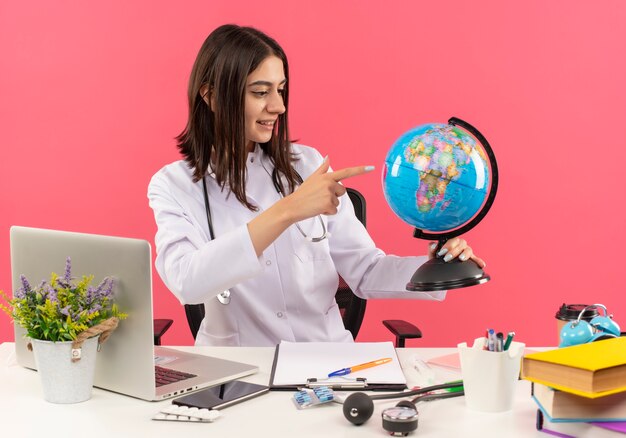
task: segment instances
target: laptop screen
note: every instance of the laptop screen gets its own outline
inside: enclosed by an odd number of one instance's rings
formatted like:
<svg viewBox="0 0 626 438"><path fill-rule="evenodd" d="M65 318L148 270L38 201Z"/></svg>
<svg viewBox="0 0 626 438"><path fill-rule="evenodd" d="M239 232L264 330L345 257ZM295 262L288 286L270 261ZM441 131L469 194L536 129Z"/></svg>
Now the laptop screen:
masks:
<svg viewBox="0 0 626 438"><path fill-rule="evenodd" d="M131 395L142 398L151 399L155 393L151 261L151 245L145 240L31 228L13 226L10 233L13 291L20 286L20 275L25 275L31 283L37 284L44 279L48 280L52 272L63 274L67 257L71 257L73 276L94 275L93 284L97 284L106 276L115 278L114 298L121 311L130 315L118 327L101 347L98 354L94 386L122 393L139 392ZM25 330L15 325L16 359L21 366L35 369L34 355L26 347Z"/></svg>

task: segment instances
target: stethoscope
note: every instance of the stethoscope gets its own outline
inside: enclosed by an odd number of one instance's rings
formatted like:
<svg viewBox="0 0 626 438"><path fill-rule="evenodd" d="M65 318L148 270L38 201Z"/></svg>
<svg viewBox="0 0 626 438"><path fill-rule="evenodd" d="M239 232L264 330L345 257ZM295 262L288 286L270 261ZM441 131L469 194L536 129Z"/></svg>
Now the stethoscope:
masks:
<svg viewBox="0 0 626 438"><path fill-rule="evenodd" d="M362 392L356 392L347 397L343 403L343 414L348 421L356 425L360 425L366 422L372 415L374 411L374 400L381 400L412 396L417 396L410 400L403 400L393 407L386 408L382 413L382 427L393 436L405 436L418 428L418 412L415 403L420 402L464 396L463 381L458 381L442 384L419 388L411 391L405 392L376 395L371 396ZM431 393L443 389L451 389L455 392L439 393Z"/></svg>
<svg viewBox="0 0 626 438"><path fill-rule="evenodd" d="M210 206L205 176L202 180L204 200L210 239L213 240L215 235L212 223L212 216L210 210ZM330 233L328 233L325 225L320 215L317 216L322 228L322 234L317 237L308 236L300 226L298 222L295 223L297 229L307 241L315 243L320 242L329 237ZM274 186L277 192L282 197L284 197L284 193L280 184L278 172L276 168L274 168L271 174L269 172L264 166L261 167L270 175ZM231 299L231 293L229 289L227 289L217 295L217 299L221 304L226 305L230 303ZM301 181L303 180L299 173L294 170L297 180Z"/></svg>

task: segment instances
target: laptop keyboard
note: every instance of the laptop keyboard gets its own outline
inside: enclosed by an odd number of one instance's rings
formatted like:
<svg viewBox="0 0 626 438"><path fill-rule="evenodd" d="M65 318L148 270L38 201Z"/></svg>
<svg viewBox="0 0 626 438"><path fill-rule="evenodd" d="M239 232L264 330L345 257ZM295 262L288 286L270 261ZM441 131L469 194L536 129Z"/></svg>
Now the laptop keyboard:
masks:
<svg viewBox="0 0 626 438"><path fill-rule="evenodd" d="M196 377L196 375L175 370L158 366L155 366L155 372L156 386L158 387L177 382L191 378Z"/></svg>

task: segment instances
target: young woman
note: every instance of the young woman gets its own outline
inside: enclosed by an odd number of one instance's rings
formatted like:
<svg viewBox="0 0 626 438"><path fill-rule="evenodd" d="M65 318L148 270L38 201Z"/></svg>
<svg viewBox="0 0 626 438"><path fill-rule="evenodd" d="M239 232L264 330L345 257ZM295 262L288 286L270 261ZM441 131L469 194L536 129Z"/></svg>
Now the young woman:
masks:
<svg viewBox="0 0 626 438"><path fill-rule="evenodd" d="M406 281L428 257L400 257L385 255L374 243L357 218L341 181L374 170L370 165L331 171L328 157L323 158L315 149L289 142L288 117L289 71L285 53L276 41L256 29L225 24L212 32L202 46L193 66L188 90L189 114L187 126L176 140L184 159L167 165L154 175L149 186L148 195L158 227L155 239L157 252L156 268L164 282L183 304L204 303L206 314L196 338L196 345L273 346L282 340L297 341L353 341L350 333L344 328L335 298L339 273L357 295L363 298L404 298L443 300L446 292L418 293L405 291ZM464 240L456 238L445 243L446 258L474 259L479 265L484 266Z"/></svg>

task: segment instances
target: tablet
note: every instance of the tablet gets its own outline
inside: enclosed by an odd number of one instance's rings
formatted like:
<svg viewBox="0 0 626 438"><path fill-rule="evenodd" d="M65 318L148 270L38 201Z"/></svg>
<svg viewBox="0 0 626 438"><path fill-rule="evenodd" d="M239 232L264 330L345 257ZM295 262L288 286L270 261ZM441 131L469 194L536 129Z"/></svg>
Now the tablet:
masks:
<svg viewBox="0 0 626 438"><path fill-rule="evenodd" d="M224 384L204 389L173 400L173 404L182 406L195 407L202 409L221 409L263 394L269 392L269 387L262 385L238 381L232 381Z"/></svg>

